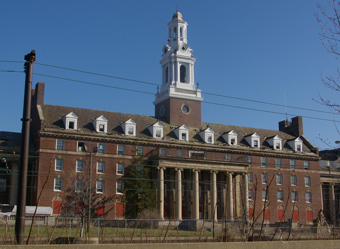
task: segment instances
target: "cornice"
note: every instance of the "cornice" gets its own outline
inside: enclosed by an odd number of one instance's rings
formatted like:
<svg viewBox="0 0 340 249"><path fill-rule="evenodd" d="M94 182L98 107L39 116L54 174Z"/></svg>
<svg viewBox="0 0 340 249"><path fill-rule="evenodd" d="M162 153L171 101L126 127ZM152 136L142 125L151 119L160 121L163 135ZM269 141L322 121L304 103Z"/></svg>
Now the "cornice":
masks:
<svg viewBox="0 0 340 249"><path fill-rule="evenodd" d="M319 156L313 153L303 153L282 151L265 149L251 148L239 146L209 144L194 142L187 142L171 140L160 140L152 138L144 138L121 135L99 133L93 132L91 133L79 131L70 131L50 129L44 129L39 132L39 136L42 137L58 138L101 142L114 143L121 143L134 145L156 147L180 149L192 150L210 152L230 153L235 154L251 156L270 157L276 157L301 160L319 161Z"/></svg>

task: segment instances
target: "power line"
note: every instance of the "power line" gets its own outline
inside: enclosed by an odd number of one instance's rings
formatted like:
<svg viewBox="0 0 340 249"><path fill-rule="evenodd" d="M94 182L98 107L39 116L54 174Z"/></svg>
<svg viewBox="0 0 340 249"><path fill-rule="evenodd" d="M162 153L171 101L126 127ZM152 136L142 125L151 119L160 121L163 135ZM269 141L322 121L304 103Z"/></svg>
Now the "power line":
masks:
<svg viewBox="0 0 340 249"><path fill-rule="evenodd" d="M154 95L154 93L143 91L125 88L106 85L104 84L97 83L86 81L67 78L49 75L36 73L32 74L46 77L53 78L80 83L98 86L116 89L134 92L146 94L150 95ZM283 115L287 114L283 112L270 111L266 110L247 107L244 107L231 105L219 103L205 101L201 101L204 103L216 105L229 107L247 110L269 113ZM287 115L297 116L301 116L305 118L320 120L334 122L340 122L340 121L316 117L306 116L293 114L289 114ZM323 112L326 113L328 112Z"/></svg>

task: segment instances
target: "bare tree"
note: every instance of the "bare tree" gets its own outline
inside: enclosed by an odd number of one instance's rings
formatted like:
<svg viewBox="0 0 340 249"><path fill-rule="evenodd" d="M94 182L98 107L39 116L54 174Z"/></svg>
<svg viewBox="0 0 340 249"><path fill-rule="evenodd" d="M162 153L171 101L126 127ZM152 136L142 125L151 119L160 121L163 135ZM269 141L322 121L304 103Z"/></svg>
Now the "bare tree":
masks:
<svg viewBox="0 0 340 249"><path fill-rule="evenodd" d="M80 237L82 237L86 220L94 217L103 216L107 215L114 207L108 208L108 204L115 198L112 196L106 196L102 193L98 193L96 186L91 186L89 178L83 175L81 176L76 176L74 182L70 182L66 187L63 205L63 212L64 216L79 217L81 223L80 230ZM89 212L92 215L89 218Z"/></svg>
<svg viewBox="0 0 340 249"><path fill-rule="evenodd" d="M319 4L317 5L319 12L314 14L317 20L320 25L321 31L320 35L321 37L322 43L327 52L334 54L337 60L339 60L340 50L340 0L327 0L326 6L324 6ZM323 84L328 88L335 91L340 92L340 69L337 69L337 76L329 76L322 78ZM332 110L338 113L340 112L340 104L332 100L320 96L318 102L326 106Z"/></svg>

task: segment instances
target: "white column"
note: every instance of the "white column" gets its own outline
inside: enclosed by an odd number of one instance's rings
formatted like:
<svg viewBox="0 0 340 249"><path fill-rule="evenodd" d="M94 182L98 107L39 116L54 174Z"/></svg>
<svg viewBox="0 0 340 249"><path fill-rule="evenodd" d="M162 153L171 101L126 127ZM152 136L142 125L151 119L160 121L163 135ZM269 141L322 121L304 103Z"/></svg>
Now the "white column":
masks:
<svg viewBox="0 0 340 249"><path fill-rule="evenodd" d="M176 188L176 194L175 213L176 217L178 220L182 220L182 182L181 177L182 169L175 168L176 174L176 184L175 182Z"/></svg>
<svg viewBox="0 0 340 249"><path fill-rule="evenodd" d="M193 192L193 219L195 220L199 220L199 171L197 170L193 170L194 174Z"/></svg>
<svg viewBox="0 0 340 249"><path fill-rule="evenodd" d="M211 219L217 220L217 184L216 180L217 172L215 171L211 171L210 180L211 178Z"/></svg>
<svg viewBox="0 0 340 249"><path fill-rule="evenodd" d="M240 174L237 174L235 178L235 198L236 214L236 218L240 218L242 216L241 209L241 196L240 179Z"/></svg>
<svg viewBox="0 0 340 249"><path fill-rule="evenodd" d="M248 192L248 176L247 174L243 174L243 193L244 205L243 204L245 219L247 222L249 219L249 209Z"/></svg>
<svg viewBox="0 0 340 249"><path fill-rule="evenodd" d="M330 209L331 219L333 222L334 224L335 220L335 199L334 184L332 183L331 182L329 191L330 201Z"/></svg>
<svg viewBox="0 0 340 249"><path fill-rule="evenodd" d="M324 210L323 199L323 185L321 182L320 186L321 200L321 209Z"/></svg>
<svg viewBox="0 0 340 249"><path fill-rule="evenodd" d="M171 61L171 85L173 85L175 81L175 74L174 61Z"/></svg>
<svg viewBox="0 0 340 249"><path fill-rule="evenodd" d="M229 172L228 174L227 172L228 188L228 194L227 198L228 208L228 219L230 220L234 220L233 211L233 177L231 172Z"/></svg>
<svg viewBox="0 0 340 249"><path fill-rule="evenodd" d="M164 172L165 168L161 167L158 168L159 178L159 213L160 219L164 219Z"/></svg>

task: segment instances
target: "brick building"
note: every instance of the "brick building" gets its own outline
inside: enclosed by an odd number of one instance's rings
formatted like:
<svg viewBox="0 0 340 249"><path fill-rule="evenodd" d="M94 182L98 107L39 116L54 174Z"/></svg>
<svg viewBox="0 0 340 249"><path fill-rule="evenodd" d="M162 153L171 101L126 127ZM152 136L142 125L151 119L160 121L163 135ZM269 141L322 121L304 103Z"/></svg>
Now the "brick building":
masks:
<svg viewBox="0 0 340 249"><path fill-rule="evenodd" d="M160 218L191 219L224 219L233 220L256 217L260 217L258 221L262 221L262 216L271 223L290 219L301 224L310 224L322 206L320 199L321 195L318 151L303 134L302 118L298 117L280 122L278 131L201 122L201 91L194 83L194 61L193 52L187 42L187 24L183 19L181 13L176 12L168 25L169 33L168 44L164 46L161 62L162 72L162 85L155 97L155 117L51 105L44 104L44 83L38 83L33 91L32 98L32 135L35 153L32 169L35 173L32 182L30 205L36 205L38 195L43 190L39 205L53 207L55 215L60 211L58 207L64 198L64 190L67 185L77 185L82 192L77 176L88 176L96 189L97 193L115 197L109 218L124 218L124 205L122 201L124 190L123 178L126 168L137 154L143 156L153 168L153 177L159 202L158 209Z"/></svg>

